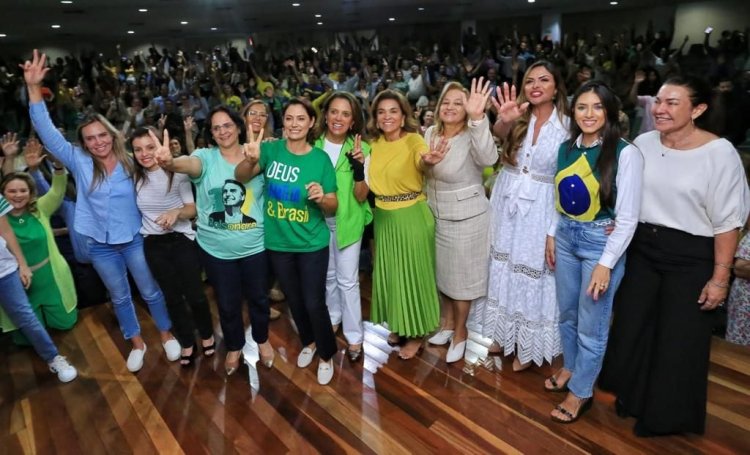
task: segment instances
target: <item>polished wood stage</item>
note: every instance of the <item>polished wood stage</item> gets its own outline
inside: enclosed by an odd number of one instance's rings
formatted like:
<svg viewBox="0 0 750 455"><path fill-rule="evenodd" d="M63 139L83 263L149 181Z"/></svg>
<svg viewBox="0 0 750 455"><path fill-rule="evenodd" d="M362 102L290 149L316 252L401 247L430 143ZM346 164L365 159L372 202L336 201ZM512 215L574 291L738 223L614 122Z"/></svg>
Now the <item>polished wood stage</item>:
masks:
<svg viewBox="0 0 750 455"><path fill-rule="evenodd" d="M446 347L427 347L417 360L401 361L385 342L386 330L367 324L365 361L352 366L343 354L344 340L339 334L340 353L335 356L336 373L329 387L316 384L316 361L307 369L296 368L296 357L301 347L287 315L271 324L271 341L278 353L272 370L259 366L260 391L250 390L246 366L228 379L224 374L222 344L214 358L199 358L195 366L187 369L166 361L156 330L143 307L138 310L148 348L144 369L133 375L124 366L130 345L123 340L109 304L81 310L79 324L70 332L53 334L62 352L80 370L77 380L62 385L31 350L13 347L8 336L0 341L0 454L67 453L73 454L284 453L482 454L487 453L750 453L750 351L716 339L711 358L707 434L643 439L632 436L633 419L619 419L613 409L613 396L597 391L593 409L574 425L551 423L548 413L563 395L543 392L543 379L554 371L550 366L513 373L507 359L503 371L495 374L479 368L474 376L463 372L463 362L448 366L443 360ZM363 295L369 295L369 281L363 282Z"/></svg>

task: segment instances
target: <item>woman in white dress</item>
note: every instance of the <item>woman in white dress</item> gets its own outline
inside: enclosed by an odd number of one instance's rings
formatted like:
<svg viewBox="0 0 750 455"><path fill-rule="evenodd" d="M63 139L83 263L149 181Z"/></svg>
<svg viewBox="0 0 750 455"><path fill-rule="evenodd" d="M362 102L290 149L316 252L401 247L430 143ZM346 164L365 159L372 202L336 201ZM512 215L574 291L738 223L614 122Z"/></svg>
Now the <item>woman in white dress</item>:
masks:
<svg viewBox="0 0 750 455"><path fill-rule="evenodd" d="M490 200L490 244L488 297L472 306L469 327L492 341L488 355L516 354L513 366L514 371L525 369L533 362L540 366L544 361L551 362L561 351L554 273L545 264L545 249L554 249L554 195L554 176L557 164L557 152L561 143L568 138L567 99L559 71L550 62L540 61L530 66L524 75L521 92L516 98L516 89L505 84L492 101L498 112L498 119L493 128L495 134L503 140L502 160L504 167L493 189Z"/></svg>

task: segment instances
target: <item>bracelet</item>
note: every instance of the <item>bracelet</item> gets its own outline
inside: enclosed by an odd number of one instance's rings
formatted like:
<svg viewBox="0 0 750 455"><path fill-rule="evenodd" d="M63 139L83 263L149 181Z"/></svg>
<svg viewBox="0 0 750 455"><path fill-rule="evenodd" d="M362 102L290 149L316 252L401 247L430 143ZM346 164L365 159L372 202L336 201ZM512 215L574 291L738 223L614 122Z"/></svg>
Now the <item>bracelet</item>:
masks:
<svg viewBox="0 0 750 455"><path fill-rule="evenodd" d="M735 268L736 267L732 264L716 263L713 265L717 266L730 270Z"/></svg>
<svg viewBox="0 0 750 455"><path fill-rule="evenodd" d="M729 284L728 283L724 284L715 282L713 280L709 280L707 284L712 285L716 287L724 289L728 289L729 288Z"/></svg>

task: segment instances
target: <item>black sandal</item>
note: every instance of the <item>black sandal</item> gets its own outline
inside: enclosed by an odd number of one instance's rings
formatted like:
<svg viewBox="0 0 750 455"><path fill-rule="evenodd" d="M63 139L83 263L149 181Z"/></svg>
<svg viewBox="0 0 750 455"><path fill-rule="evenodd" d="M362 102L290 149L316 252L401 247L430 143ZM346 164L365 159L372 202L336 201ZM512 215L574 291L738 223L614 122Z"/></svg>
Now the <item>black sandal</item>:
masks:
<svg viewBox="0 0 750 455"><path fill-rule="evenodd" d="M393 347L400 346L398 347L405 345L408 339L404 336L398 336L397 340L391 338L390 334L386 341L389 346Z"/></svg>
<svg viewBox="0 0 750 455"><path fill-rule="evenodd" d="M191 354L186 356L187 355L181 355L180 359L180 363L181 367L189 367L193 365L196 355L196 346L194 345L193 344Z"/></svg>
<svg viewBox="0 0 750 455"><path fill-rule="evenodd" d="M570 377L563 385L558 385L556 376L560 371L560 370L548 378L553 387L549 388L545 385L543 386L545 391L555 393L559 393L568 392L569 390L567 385L570 380Z"/></svg>
<svg viewBox="0 0 750 455"><path fill-rule="evenodd" d="M216 343L215 338L213 342L211 345L205 346L202 345L202 349L204 357L210 357L214 355L216 350Z"/></svg>
<svg viewBox="0 0 750 455"><path fill-rule="evenodd" d="M568 418L568 420L559 418L555 416L550 416L553 421L559 423L566 424L570 424L575 422L579 419L592 407L593 403L593 398L587 398L585 402L580 405L577 414L573 415L570 411L561 406L563 405L561 403L554 408Z"/></svg>

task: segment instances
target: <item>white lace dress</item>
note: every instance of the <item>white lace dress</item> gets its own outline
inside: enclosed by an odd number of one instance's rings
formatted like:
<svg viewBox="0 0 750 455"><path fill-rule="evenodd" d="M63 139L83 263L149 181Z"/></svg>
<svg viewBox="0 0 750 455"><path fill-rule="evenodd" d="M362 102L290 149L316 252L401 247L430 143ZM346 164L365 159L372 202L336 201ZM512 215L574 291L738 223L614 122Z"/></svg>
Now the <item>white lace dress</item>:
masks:
<svg viewBox="0 0 750 455"><path fill-rule="evenodd" d="M546 238L554 218L554 175L556 171L559 145L568 137L568 117L561 122L555 110L550 118L541 128L536 145L531 145L536 118L532 115L525 140L517 155L517 166L505 166L493 188L490 200L490 239L489 280L487 298L476 301L472 307L468 324L470 329L489 341L496 341L507 355L515 352L521 363L533 362L540 366L545 360L549 362L562 352L558 324L559 309L557 305L554 272L547 268L545 260Z"/></svg>

